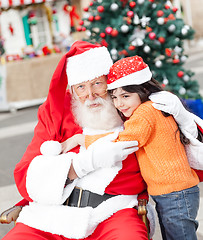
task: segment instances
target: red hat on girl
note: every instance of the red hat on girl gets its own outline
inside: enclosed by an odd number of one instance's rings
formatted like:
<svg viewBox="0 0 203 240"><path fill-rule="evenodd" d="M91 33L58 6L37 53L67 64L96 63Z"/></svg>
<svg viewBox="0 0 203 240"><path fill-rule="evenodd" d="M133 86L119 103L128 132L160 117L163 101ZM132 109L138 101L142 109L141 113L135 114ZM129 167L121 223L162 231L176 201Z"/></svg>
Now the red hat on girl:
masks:
<svg viewBox="0 0 203 240"><path fill-rule="evenodd" d="M108 83L108 90L113 89L124 86L133 85L139 85L150 80L152 76L152 74L148 66L143 60L141 57L137 56L132 56L134 57L129 57L119 60L115 63L113 65L110 69L108 76L107 85Z"/></svg>

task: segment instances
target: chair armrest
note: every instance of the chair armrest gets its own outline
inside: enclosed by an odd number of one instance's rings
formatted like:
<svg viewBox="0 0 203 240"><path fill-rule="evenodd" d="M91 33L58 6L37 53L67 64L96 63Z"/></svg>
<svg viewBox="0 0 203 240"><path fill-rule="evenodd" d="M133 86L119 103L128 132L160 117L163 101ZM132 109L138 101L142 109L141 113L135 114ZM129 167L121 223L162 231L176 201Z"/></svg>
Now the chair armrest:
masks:
<svg viewBox="0 0 203 240"><path fill-rule="evenodd" d="M149 226L149 225L147 217L147 206L146 208L147 204L147 200L145 199L139 199L138 202L138 215L141 215L142 216L142 220L144 223L147 229L148 237L148 239L150 239L149 236L149 231L150 233Z"/></svg>
<svg viewBox="0 0 203 240"><path fill-rule="evenodd" d="M0 223L4 224L8 224L12 222L12 221L16 221L18 217L21 210L22 210L22 206L14 206L10 208L1 213L0 218Z"/></svg>

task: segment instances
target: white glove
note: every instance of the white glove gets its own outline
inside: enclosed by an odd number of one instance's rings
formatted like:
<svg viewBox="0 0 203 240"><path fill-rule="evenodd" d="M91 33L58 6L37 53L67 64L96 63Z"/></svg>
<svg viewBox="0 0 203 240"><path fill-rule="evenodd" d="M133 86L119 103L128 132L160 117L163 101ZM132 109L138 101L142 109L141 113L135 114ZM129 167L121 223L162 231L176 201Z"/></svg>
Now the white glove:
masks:
<svg viewBox="0 0 203 240"><path fill-rule="evenodd" d="M195 139L198 135L198 131L197 126L194 120L193 114L186 110L184 106L182 104L179 98L175 95L169 92L163 91L160 92L151 94L148 98L153 102L153 107L157 109L165 112L171 114L179 125L180 128L183 133L186 137L188 133L192 135Z"/></svg>
<svg viewBox="0 0 203 240"><path fill-rule="evenodd" d="M99 168L108 168L114 166L117 162L121 162L123 160L130 154L138 150L138 143L137 141L115 142L111 142L114 140L118 137L118 132L115 132L97 140L91 145L89 147L86 151L80 152L79 154L75 155L72 162L73 164L74 169L79 178L80 178L92 171L93 171Z"/></svg>

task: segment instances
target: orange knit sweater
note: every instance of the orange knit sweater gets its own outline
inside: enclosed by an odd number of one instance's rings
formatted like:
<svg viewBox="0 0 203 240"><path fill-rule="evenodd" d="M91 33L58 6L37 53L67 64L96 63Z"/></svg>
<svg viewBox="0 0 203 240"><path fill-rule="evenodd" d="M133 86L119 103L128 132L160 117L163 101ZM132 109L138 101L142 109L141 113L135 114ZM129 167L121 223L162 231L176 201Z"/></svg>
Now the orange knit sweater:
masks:
<svg viewBox="0 0 203 240"><path fill-rule="evenodd" d="M153 108L151 100L140 105L129 119L124 124L125 130L119 133L117 141L126 141L137 140L139 143L139 149L136 153L142 175L148 186L148 191L150 195L160 195L182 190L195 186L199 183L199 179L194 170L190 168L184 147L180 141L179 130L176 134L177 129L177 125L172 116L164 117L160 111ZM87 147L96 140L105 135L85 136L85 143Z"/></svg>

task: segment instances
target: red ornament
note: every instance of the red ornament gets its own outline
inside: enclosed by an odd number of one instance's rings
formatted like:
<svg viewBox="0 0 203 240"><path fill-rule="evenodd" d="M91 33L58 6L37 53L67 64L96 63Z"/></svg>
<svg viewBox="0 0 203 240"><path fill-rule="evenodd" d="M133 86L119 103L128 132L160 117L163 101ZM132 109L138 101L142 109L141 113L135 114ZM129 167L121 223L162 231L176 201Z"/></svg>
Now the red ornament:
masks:
<svg viewBox="0 0 203 240"><path fill-rule="evenodd" d="M51 54L51 50L48 48L49 47L45 45L42 49L43 54L46 55L50 55Z"/></svg>
<svg viewBox="0 0 203 240"><path fill-rule="evenodd" d="M82 21L81 19L79 22L79 25L83 25L84 23L83 19Z"/></svg>
<svg viewBox="0 0 203 240"><path fill-rule="evenodd" d="M101 16L97 15L95 17L96 22L97 21L101 20Z"/></svg>
<svg viewBox="0 0 203 240"><path fill-rule="evenodd" d="M101 45L107 47L108 47L108 43L103 39L102 38Z"/></svg>
<svg viewBox="0 0 203 240"><path fill-rule="evenodd" d="M113 29L111 33L112 38L113 37L116 37L118 34L119 33L118 30L114 29Z"/></svg>
<svg viewBox="0 0 203 240"><path fill-rule="evenodd" d="M169 20L175 20L175 18L173 14L169 14L168 19Z"/></svg>
<svg viewBox="0 0 203 240"><path fill-rule="evenodd" d="M82 27L80 26L79 26L75 29L79 32L82 31Z"/></svg>
<svg viewBox="0 0 203 240"><path fill-rule="evenodd" d="M169 5L165 5L165 9L170 9L170 6Z"/></svg>
<svg viewBox="0 0 203 240"><path fill-rule="evenodd" d="M36 16L34 10L33 12L32 10L29 14L29 18L37 17Z"/></svg>
<svg viewBox="0 0 203 240"><path fill-rule="evenodd" d="M184 73L183 71L179 71L177 74L178 77L181 78L183 77Z"/></svg>
<svg viewBox="0 0 203 240"><path fill-rule="evenodd" d="M173 63L176 64L177 64L181 61L178 59L173 59Z"/></svg>
<svg viewBox="0 0 203 240"><path fill-rule="evenodd" d="M92 5L95 3L91 2L89 4L90 6L94 6Z"/></svg>
<svg viewBox="0 0 203 240"><path fill-rule="evenodd" d="M130 55L129 54L126 50L123 50L123 54L126 56Z"/></svg>
<svg viewBox="0 0 203 240"><path fill-rule="evenodd" d="M166 54L169 58L172 54L172 50L168 48L166 48L165 51Z"/></svg>
<svg viewBox="0 0 203 240"><path fill-rule="evenodd" d="M150 32L149 34L149 38L152 40L154 40L156 38L156 34L154 32Z"/></svg>
<svg viewBox="0 0 203 240"><path fill-rule="evenodd" d="M131 47L130 45L128 49L132 51L135 50L136 47L131 45Z"/></svg>
<svg viewBox="0 0 203 240"><path fill-rule="evenodd" d="M90 22L94 21L94 16L89 16L88 19Z"/></svg>
<svg viewBox="0 0 203 240"><path fill-rule="evenodd" d="M147 32L151 32L152 30L152 28L147 26L146 25L146 30Z"/></svg>
<svg viewBox="0 0 203 240"><path fill-rule="evenodd" d="M126 7L125 6L128 2L128 0L120 0L122 3L122 7Z"/></svg>
<svg viewBox="0 0 203 240"><path fill-rule="evenodd" d="M125 50L123 50L119 52L119 55L123 55L128 56L129 55L127 51Z"/></svg>
<svg viewBox="0 0 203 240"><path fill-rule="evenodd" d="M105 38L106 34L102 32L101 34L100 32L100 37L103 38Z"/></svg>
<svg viewBox="0 0 203 240"><path fill-rule="evenodd" d="M86 7L82 9L86 12L88 12L89 8L88 10L88 7Z"/></svg>
<svg viewBox="0 0 203 240"><path fill-rule="evenodd" d="M111 28L113 27L107 27L105 30L106 33L110 35L113 29Z"/></svg>
<svg viewBox="0 0 203 240"><path fill-rule="evenodd" d="M132 18L134 16L134 12L132 11L128 11L127 14L128 17Z"/></svg>
<svg viewBox="0 0 203 240"><path fill-rule="evenodd" d="M56 14L57 12L57 10L56 9L52 9L52 14Z"/></svg>
<svg viewBox="0 0 203 240"><path fill-rule="evenodd" d="M132 22L132 21L131 17L127 17L123 19L127 21L125 22L130 25Z"/></svg>
<svg viewBox="0 0 203 240"><path fill-rule="evenodd" d="M133 1L129 3L129 5L132 9L133 8L136 6L136 2Z"/></svg>
<svg viewBox="0 0 203 240"><path fill-rule="evenodd" d="M148 1L153 3L154 1L155 0L150 0Z"/></svg>
<svg viewBox="0 0 203 240"><path fill-rule="evenodd" d="M163 37L159 37L158 40L161 44L165 43L165 38Z"/></svg>
<svg viewBox="0 0 203 240"><path fill-rule="evenodd" d="M104 13L104 7L102 6L98 6L97 9L97 11L102 13L103 11Z"/></svg>
<svg viewBox="0 0 203 240"><path fill-rule="evenodd" d="M173 9L172 9L174 13L177 12L178 8L177 7L173 7Z"/></svg>
<svg viewBox="0 0 203 240"><path fill-rule="evenodd" d="M14 29L11 23L9 23L9 28L11 35L14 35Z"/></svg>
<svg viewBox="0 0 203 240"><path fill-rule="evenodd" d="M157 17L162 17L164 14L165 13L161 10L160 10L158 11L157 12Z"/></svg>
<svg viewBox="0 0 203 240"><path fill-rule="evenodd" d="M86 31L86 27L82 27L82 31Z"/></svg>

